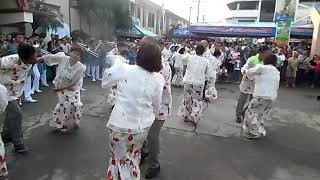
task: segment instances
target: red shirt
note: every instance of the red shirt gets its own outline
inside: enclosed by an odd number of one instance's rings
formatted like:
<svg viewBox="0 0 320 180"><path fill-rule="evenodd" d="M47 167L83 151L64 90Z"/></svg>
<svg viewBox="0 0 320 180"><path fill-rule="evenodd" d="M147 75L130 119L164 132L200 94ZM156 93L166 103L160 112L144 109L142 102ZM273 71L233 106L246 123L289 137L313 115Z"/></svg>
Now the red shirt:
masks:
<svg viewBox="0 0 320 180"><path fill-rule="evenodd" d="M316 72L320 72L320 60L317 60L316 64L317 62L317 64L314 68L315 73Z"/></svg>

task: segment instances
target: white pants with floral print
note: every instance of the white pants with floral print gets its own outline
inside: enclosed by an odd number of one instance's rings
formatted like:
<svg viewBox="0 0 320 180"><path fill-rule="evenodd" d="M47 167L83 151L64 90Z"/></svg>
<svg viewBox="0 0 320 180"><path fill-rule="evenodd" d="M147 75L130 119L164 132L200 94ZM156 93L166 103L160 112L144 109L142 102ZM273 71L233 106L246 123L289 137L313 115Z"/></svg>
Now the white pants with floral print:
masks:
<svg viewBox="0 0 320 180"><path fill-rule="evenodd" d="M172 79L172 84L178 86L182 86L183 84L183 68L175 68L175 74Z"/></svg>
<svg viewBox="0 0 320 180"><path fill-rule="evenodd" d="M178 112L178 116L181 116L188 119L189 120L193 120L193 121L197 120L201 118L203 114L203 91L204 87L203 85L199 86L194 85L190 84L185 84L184 87L184 97L181 105Z"/></svg>
<svg viewBox="0 0 320 180"><path fill-rule="evenodd" d="M5 149L4 144L0 135L0 179L3 176L9 175L8 174L6 163L5 154Z"/></svg>
<svg viewBox="0 0 320 180"><path fill-rule="evenodd" d="M58 98L59 100L53 112L53 116L49 124L51 126L59 129L63 128L67 128L65 129L70 130L80 125L80 119L82 115L82 110L81 112L82 104L80 101L80 92L72 92L62 91L57 93L58 94Z"/></svg>
<svg viewBox="0 0 320 180"><path fill-rule="evenodd" d="M272 100L268 99L254 97L251 101L245 113L244 119L243 132L245 133L249 133L253 135L258 136L262 135L265 136L266 134L266 130L264 127L264 120L267 115L268 115L272 107Z"/></svg>
<svg viewBox="0 0 320 180"><path fill-rule="evenodd" d="M218 96L217 91L215 87L216 79L211 78L210 80L209 78L205 91L205 98L209 99L210 100L214 100L218 98Z"/></svg>
<svg viewBox="0 0 320 180"><path fill-rule="evenodd" d="M140 168L139 166L141 158L141 149L145 140L147 139L148 131L138 133L134 133L120 132L114 129L110 129L109 139L110 141L110 145L111 157L109 162L109 166L106 175L108 180L140 180Z"/></svg>

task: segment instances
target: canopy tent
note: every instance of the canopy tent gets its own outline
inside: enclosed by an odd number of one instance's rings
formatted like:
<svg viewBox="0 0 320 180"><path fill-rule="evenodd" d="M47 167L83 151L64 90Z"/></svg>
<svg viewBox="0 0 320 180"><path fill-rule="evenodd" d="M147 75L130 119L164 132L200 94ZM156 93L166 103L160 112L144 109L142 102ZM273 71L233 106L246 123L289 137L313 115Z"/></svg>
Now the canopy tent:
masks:
<svg viewBox="0 0 320 180"><path fill-rule="evenodd" d="M276 33L276 26L274 22L261 22L259 23L199 23L193 24L189 27L178 29L174 31L173 36L176 38L186 38L191 37L189 38L206 37L254 37L258 38L265 37L275 37ZM291 32L291 37L296 38L300 38L305 39L312 38L313 32L313 27L305 26L293 25Z"/></svg>

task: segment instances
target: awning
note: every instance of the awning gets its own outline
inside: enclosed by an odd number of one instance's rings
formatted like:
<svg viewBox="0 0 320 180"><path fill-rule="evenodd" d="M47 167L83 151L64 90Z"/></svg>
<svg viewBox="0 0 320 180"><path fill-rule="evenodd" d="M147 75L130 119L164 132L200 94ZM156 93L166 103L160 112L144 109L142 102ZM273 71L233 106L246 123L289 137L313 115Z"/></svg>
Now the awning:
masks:
<svg viewBox="0 0 320 180"><path fill-rule="evenodd" d="M128 28L130 29L122 30L118 30L116 31L119 36L129 37L142 38L144 36L148 36L157 37L158 35L144 28L139 25L132 23L130 27Z"/></svg>
<svg viewBox="0 0 320 180"><path fill-rule="evenodd" d="M0 12L0 16L1 22L0 20L0 25L7 25L21 23L32 23L33 21L33 14L30 12L10 12L4 13Z"/></svg>
<svg viewBox="0 0 320 180"><path fill-rule="evenodd" d="M276 28L275 23L271 22L269 23L200 23L192 24L189 29L191 33L202 36L223 37L274 37L276 32Z"/></svg>
<svg viewBox="0 0 320 180"><path fill-rule="evenodd" d="M276 30L276 26L274 22L244 23L199 23L193 24L188 28L189 32L197 36L216 37L258 37L256 38L263 37L275 37ZM291 37L296 38L301 38L305 39L312 38L313 34L313 27L305 26L301 25L293 25L291 32ZM178 36L180 31L177 31Z"/></svg>
<svg viewBox="0 0 320 180"><path fill-rule="evenodd" d="M298 37L309 37L309 38L313 36L313 28L296 27L295 27L292 27L291 32L291 36Z"/></svg>
<svg viewBox="0 0 320 180"><path fill-rule="evenodd" d="M146 36L157 37L158 35L149 30L148 30L141 26L136 24L133 24L134 29L138 30L142 35L143 33L143 36Z"/></svg>

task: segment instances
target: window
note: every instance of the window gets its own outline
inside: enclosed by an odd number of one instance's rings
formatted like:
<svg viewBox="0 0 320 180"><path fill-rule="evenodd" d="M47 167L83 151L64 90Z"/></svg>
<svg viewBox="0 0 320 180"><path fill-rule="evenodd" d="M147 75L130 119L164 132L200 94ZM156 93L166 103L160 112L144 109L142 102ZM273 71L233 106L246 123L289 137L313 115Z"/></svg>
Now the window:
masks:
<svg viewBox="0 0 320 180"><path fill-rule="evenodd" d="M137 7L137 15L136 15L139 20L141 21L141 11L139 7Z"/></svg>
<svg viewBox="0 0 320 180"><path fill-rule="evenodd" d="M155 14L151 13L149 13L148 16L148 27L154 27Z"/></svg>
<svg viewBox="0 0 320 180"><path fill-rule="evenodd" d="M237 8L237 2L233 2L228 4L228 8L231 10L236 10Z"/></svg>
<svg viewBox="0 0 320 180"><path fill-rule="evenodd" d="M238 22L255 22L255 20L238 20Z"/></svg>
<svg viewBox="0 0 320 180"><path fill-rule="evenodd" d="M275 0L271 0L273 1L262 1L261 5L260 18L260 22L272 22L274 18L275 4L276 4Z"/></svg>
<svg viewBox="0 0 320 180"><path fill-rule="evenodd" d="M135 13L133 12L135 11L135 7L134 3L131 2L130 5L130 13L132 14L130 14L133 18Z"/></svg>
<svg viewBox="0 0 320 180"><path fill-rule="evenodd" d="M245 2L240 2L239 10L257 10L258 8L259 2L257 1L247 1Z"/></svg>

